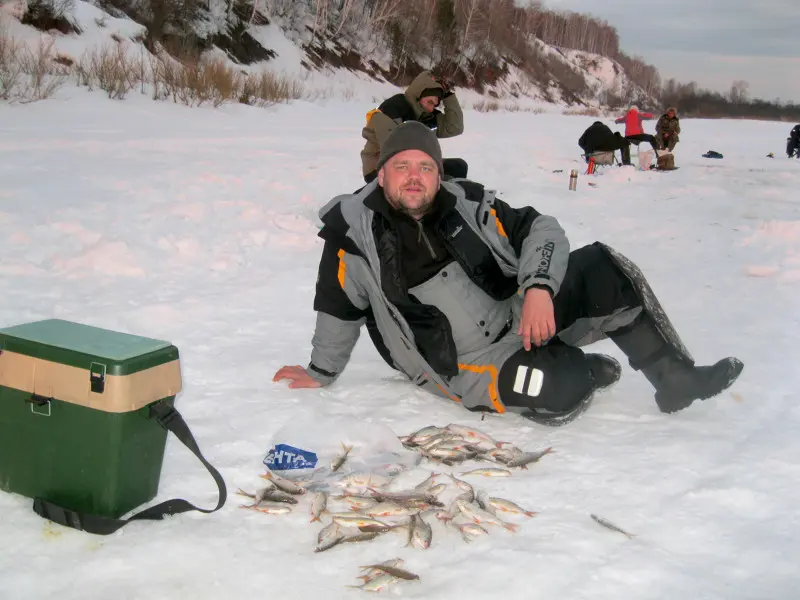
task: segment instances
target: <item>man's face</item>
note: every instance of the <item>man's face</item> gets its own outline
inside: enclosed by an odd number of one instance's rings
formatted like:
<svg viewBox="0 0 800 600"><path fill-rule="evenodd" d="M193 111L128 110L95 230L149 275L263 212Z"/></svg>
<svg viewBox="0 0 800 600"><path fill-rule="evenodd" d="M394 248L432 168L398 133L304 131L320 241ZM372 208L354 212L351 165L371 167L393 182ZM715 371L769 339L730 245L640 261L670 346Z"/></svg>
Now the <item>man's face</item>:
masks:
<svg viewBox="0 0 800 600"><path fill-rule="evenodd" d="M422 107L426 112L431 113L436 109L439 103L439 98L436 96L425 96L420 98L419 102Z"/></svg>
<svg viewBox="0 0 800 600"><path fill-rule="evenodd" d="M435 160L425 153L418 150L407 150L399 153L390 158L378 173L378 181L389 204L398 211L403 212L418 220L427 213L431 208L440 185L438 166Z"/></svg>
<svg viewBox="0 0 800 600"><path fill-rule="evenodd" d="M674 118L675 116L675 111L670 110L670 111L667 112L667 116L670 118Z"/></svg>

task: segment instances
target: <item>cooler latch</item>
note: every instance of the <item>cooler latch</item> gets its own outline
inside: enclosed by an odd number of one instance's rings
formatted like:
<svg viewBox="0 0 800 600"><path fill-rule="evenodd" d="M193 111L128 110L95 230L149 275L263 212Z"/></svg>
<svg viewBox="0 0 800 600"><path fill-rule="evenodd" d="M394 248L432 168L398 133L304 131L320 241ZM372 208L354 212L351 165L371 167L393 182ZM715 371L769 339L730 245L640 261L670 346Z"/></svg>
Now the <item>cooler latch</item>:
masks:
<svg viewBox="0 0 800 600"><path fill-rule="evenodd" d="M105 388L106 365L99 363L92 362L90 366L90 388L92 393L103 393Z"/></svg>
<svg viewBox="0 0 800 600"><path fill-rule="evenodd" d="M33 393L30 398L26 399L26 403L29 403L32 413L43 416L51 417L51 403L53 399L52 397L46 397Z"/></svg>

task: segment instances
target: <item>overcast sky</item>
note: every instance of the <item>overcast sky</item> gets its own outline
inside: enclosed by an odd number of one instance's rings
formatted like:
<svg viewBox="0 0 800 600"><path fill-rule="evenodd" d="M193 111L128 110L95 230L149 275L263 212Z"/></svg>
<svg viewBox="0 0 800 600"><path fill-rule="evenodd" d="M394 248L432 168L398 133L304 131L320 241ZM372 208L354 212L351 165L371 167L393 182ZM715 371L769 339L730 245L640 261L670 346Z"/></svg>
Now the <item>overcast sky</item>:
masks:
<svg viewBox="0 0 800 600"><path fill-rule="evenodd" d="M568 10L591 14L615 27L619 33L621 50L629 55L639 55L648 63L656 66L664 80L673 77L682 82L697 81L700 87L727 92L734 80L742 79L750 84L750 96L771 100L778 98L800 104L800 0L672 0L657 2L650 0L543 0L546 8Z"/></svg>

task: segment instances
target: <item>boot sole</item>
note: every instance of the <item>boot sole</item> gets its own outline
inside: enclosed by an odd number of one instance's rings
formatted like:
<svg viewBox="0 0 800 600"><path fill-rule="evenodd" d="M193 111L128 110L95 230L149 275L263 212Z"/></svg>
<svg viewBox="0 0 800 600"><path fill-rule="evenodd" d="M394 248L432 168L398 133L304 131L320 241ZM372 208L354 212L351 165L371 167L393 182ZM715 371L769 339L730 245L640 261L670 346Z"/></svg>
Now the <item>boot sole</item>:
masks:
<svg viewBox="0 0 800 600"><path fill-rule="evenodd" d="M560 427L568 424L574 421L584 413L592 403L594 397L594 393L590 393L588 397L579 402L573 409L567 412L558 414L550 414L533 411L520 413L521 416L536 423L550 427Z"/></svg>

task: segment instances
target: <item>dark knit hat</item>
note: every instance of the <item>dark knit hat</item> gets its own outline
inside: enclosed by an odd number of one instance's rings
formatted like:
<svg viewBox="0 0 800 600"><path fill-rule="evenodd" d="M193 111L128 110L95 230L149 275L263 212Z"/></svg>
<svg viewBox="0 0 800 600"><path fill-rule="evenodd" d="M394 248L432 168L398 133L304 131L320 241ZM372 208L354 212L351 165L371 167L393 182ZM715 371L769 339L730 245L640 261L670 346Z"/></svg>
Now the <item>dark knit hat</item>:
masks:
<svg viewBox="0 0 800 600"><path fill-rule="evenodd" d="M407 121L396 127L384 143L381 149L376 171L381 169L392 156L407 150L418 150L427 154L437 163L440 176L443 172L442 154L440 145L435 133L428 127L417 121Z"/></svg>
<svg viewBox="0 0 800 600"><path fill-rule="evenodd" d="M436 97L441 100L444 94L443 89L439 87L433 88L426 88L420 93L419 98L428 97Z"/></svg>

